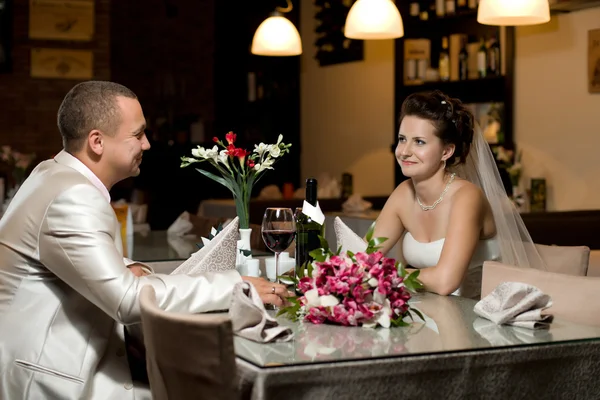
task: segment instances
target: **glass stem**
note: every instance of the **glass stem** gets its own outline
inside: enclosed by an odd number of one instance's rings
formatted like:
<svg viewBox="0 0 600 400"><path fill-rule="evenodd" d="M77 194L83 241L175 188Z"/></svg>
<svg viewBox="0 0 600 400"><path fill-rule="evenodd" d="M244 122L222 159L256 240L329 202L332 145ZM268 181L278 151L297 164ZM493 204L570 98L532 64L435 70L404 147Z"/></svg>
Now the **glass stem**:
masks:
<svg viewBox="0 0 600 400"><path fill-rule="evenodd" d="M275 281L276 283L280 283L278 278L279 264L279 258L280 252L275 252Z"/></svg>

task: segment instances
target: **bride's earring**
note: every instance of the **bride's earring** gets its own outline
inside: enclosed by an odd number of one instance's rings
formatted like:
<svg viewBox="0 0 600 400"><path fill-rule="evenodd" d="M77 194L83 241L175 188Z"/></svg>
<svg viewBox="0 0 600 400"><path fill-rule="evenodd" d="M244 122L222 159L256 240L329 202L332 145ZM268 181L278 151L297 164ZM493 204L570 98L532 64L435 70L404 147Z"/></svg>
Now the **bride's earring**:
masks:
<svg viewBox="0 0 600 400"><path fill-rule="evenodd" d="M446 168L446 160L442 160L443 167L444 171Z"/></svg>

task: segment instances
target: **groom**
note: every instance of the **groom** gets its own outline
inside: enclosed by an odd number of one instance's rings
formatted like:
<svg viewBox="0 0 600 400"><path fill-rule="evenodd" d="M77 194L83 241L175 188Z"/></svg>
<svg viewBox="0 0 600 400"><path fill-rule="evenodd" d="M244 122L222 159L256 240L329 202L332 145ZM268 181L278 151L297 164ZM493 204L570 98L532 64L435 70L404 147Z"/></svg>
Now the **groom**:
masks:
<svg viewBox="0 0 600 400"><path fill-rule="evenodd" d="M142 277L141 266L123 258L119 226L110 203L109 189L118 181L138 174L143 152L151 148L144 132L146 124L140 104L132 91L116 83L92 81L78 84L65 96L58 112L58 126L65 148L53 159L40 163L18 191L0 222L0 369L0 399L130 399L151 398L147 389L134 387L125 354L123 325L140 324L139 293L143 285L153 285L159 306L167 311L197 313L228 308L233 286L242 279L235 270L219 273L208 273L195 276L150 274ZM285 287L255 278L244 278L255 286L264 302L282 305L282 296L287 294Z"/></svg>

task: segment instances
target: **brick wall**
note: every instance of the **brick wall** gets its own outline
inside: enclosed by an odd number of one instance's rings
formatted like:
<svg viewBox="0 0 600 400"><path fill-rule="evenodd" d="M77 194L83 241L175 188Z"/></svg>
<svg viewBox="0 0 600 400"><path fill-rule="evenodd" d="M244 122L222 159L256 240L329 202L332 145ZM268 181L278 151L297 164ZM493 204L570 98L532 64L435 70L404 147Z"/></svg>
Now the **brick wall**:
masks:
<svg viewBox="0 0 600 400"><path fill-rule="evenodd" d="M78 49L94 50L94 78L105 80L110 79L110 0L96 0L95 37L91 42L83 42L33 40L28 38L29 0L13 0L13 7L12 73L0 74L0 145L8 144L24 152L37 152L39 161L51 156L63 147L56 125L56 114L61 101L69 89L79 81L72 80L30 78L30 52L33 47Z"/></svg>

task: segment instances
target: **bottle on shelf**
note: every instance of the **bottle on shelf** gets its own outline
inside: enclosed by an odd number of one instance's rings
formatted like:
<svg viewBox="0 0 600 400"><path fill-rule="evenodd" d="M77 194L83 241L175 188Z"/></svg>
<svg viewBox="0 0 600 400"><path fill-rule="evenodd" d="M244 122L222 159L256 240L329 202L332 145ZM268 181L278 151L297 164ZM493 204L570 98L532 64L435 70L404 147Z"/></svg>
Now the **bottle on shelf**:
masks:
<svg viewBox="0 0 600 400"><path fill-rule="evenodd" d="M455 0L446 0L445 3L445 11L446 15L451 15L455 14L456 10L456 5Z"/></svg>
<svg viewBox="0 0 600 400"><path fill-rule="evenodd" d="M459 54L459 80L468 80L468 59L467 42L467 38L463 38L461 41L461 46Z"/></svg>
<svg viewBox="0 0 600 400"><path fill-rule="evenodd" d="M500 51L500 46L494 34L490 40L490 44L488 50L488 75L493 76L501 76Z"/></svg>
<svg viewBox="0 0 600 400"><path fill-rule="evenodd" d="M477 64L478 74L479 78L485 78L487 75L487 47L483 36L480 40L480 45L477 54Z"/></svg>
<svg viewBox="0 0 600 400"><path fill-rule="evenodd" d="M468 8L471 9L476 9L478 5L478 1L476 0L468 0Z"/></svg>
<svg viewBox="0 0 600 400"><path fill-rule="evenodd" d="M295 255L296 269L296 276L299 276L299 269L306 270L308 264L314 261L310 254L310 252L321 247L319 236L323 234L323 226L312 218L309 208L317 207L317 180L313 178L309 178L306 182L306 194L304 206L306 209L302 208L298 208L295 215L296 229L295 241L296 241Z"/></svg>
<svg viewBox="0 0 600 400"><path fill-rule="evenodd" d="M420 20L425 21L429 20L429 6L426 0L421 0L420 3L420 12L419 16Z"/></svg>
<svg viewBox="0 0 600 400"><path fill-rule="evenodd" d="M448 48L448 39L445 35L442 39L442 48L440 52L439 61L439 72L440 80L444 81L448 81L450 78L450 60Z"/></svg>
<svg viewBox="0 0 600 400"><path fill-rule="evenodd" d="M457 11L463 11L467 9L467 0L456 0L456 7Z"/></svg>
<svg viewBox="0 0 600 400"><path fill-rule="evenodd" d="M420 5L418 1L412 1L410 4L410 10L409 12L411 17L419 17L420 13Z"/></svg>
<svg viewBox="0 0 600 400"><path fill-rule="evenodd" d="M443 18L445 14L445 0L435 0L436 16L439 18Z"/></svg>

